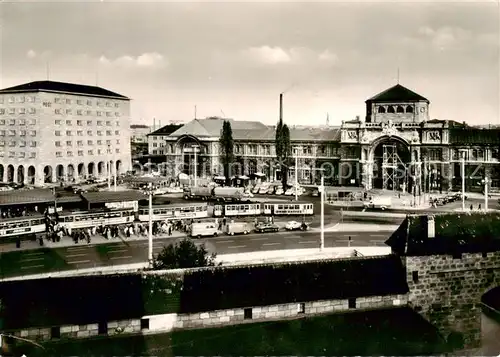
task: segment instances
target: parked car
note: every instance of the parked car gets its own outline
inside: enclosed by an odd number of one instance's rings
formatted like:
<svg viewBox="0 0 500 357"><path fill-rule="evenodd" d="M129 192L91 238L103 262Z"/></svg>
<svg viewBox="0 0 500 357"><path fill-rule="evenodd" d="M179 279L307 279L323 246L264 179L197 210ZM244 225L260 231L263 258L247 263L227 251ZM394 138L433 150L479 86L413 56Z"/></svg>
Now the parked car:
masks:
<svg viewBox="0 0 500 357"><path fill-rule="evenodd" d="M306 230L309 228L308 225L304 222L291 221L286 224L285 229L289 231L300 230Z"/></svg>
<svg viewBox="0 0 500 357"><path fill-rule="evenodd" d="M316 197L320 196L319 195L319 191L318 189L314 189L311 194L311 196Z"/></svg>
<svg viewBox="0 0 500 357"><path fill-rule="evenodd" d="M284 191L282 187L278 187L275 192L276 195L283 195L284 193Z"/></svg>
<svg viewBox="0 0 500 357"><path fill-rule="evenodd" d="M277 232L279 231L279 227L276 224L272 223L268 223L260 222L256 225L255 230L255 231L259 233L270 232Z"/></svg>

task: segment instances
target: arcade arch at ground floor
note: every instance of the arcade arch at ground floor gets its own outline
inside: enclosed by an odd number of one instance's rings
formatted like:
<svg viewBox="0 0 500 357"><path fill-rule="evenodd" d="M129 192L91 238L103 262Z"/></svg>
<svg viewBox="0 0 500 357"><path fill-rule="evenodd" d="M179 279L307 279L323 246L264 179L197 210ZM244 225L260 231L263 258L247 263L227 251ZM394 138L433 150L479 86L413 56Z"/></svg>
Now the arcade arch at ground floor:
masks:
<svg viewBox="0 0 500 357"><path fill-rule="evenodd" d="M90 177L104 177L108 176L109 168L111 168L110 176L125 174L125 169L130 166L124 164L122 160L118 160L115 162L111 160L109 164L105 161L80 162L70 163L46 164L38 164L4 163L0 164L0 182L33 185L62 182L67 183L72 183L87 179Z"/></svg>

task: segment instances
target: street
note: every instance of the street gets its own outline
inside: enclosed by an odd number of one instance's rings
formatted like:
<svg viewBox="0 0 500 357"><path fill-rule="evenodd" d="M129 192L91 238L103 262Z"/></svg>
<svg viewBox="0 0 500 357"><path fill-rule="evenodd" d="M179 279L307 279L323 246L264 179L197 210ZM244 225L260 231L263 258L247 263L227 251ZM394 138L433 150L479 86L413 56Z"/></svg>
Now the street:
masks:
<svg viewBox="0 0 500 357"><path fill-rule="evenodd" d="M7 252L0 255L0 278L81 269L145 262L147 258L148 244L147 240L126 242L118 239L115 243L92 245L81 245L59 248ZM299 249L319 247L320 241L320 232L308 231L283 232L271 233L225 236L196 240L197 243L204 243L208 250L220 254L228 254L272 250ZM364 246L383 245L385 240L389 238L391 232L365 232L325 232L325 247L347 247L349 237L352 237L351 246ZM155 240L153 251L155 255L159 253L163 247L181 239L177 238L163 238Z"/></svg>

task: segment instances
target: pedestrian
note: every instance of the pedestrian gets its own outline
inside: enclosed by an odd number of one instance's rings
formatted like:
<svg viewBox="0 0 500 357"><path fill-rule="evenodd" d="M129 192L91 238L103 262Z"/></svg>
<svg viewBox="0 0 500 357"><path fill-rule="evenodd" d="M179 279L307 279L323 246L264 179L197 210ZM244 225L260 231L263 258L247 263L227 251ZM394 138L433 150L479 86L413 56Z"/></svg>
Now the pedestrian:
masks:
<svg viewBox="0 0 500 357"><path fill-rule="evenodd" d="M481 210L481 204L478 205L478 210Z"/></svg>
<svg viewBox="0 0 500 357"><path fill-rule="evenodd" d="M470 209L472 212L473 208L473 204L470 205Z"/></svg>

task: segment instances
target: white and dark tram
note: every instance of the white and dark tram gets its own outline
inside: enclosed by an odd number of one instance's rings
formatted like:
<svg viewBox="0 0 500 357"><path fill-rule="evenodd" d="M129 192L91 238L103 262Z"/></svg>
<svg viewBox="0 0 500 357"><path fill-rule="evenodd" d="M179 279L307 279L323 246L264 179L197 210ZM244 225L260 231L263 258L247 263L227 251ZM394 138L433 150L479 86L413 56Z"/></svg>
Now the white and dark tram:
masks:
<svg viewBox="0 0 500 357"><path fill-rule="evenodd" d="M208 203L181 203L177 204L157 205L152 206L152 221L161 221L175 219L193 219L210 217L208 210ZM138 220L142 222L149 222L149 206L140 206L138 212Z"/></svg>
<svg viewBox="0 0 500 357"><path fill-rule="evenodd" d="M94 227L95 226L105 226L125 224L134 222L136 213L133 208L125 208L121 209L110 209L94 211L84 211L62 212L59 216L59 224L64 227L73 229Z"/></svg>
<svg viewBox="0 0 500 357"><path fill-rule="evenodd" d="M304 215L314 215L314 207L313 203L307 202L300 202L296 201L292 202L286 202L282 201L280 202L271 202L259 203L253 202L234 204L216 204L214 207L213 213L215 217L228 216L228 217L235 216L245 216L264 215L281 216Z"/></svg>
<svg viewBox="0 0 500 357"><path fill-rule="evenodd" d="M26 236L38 233L42 233L46 231L46 227L44 217L41 215L37 215L35 216L29 216L9 218L4 218L0 220L0 239Z"/></svg>

